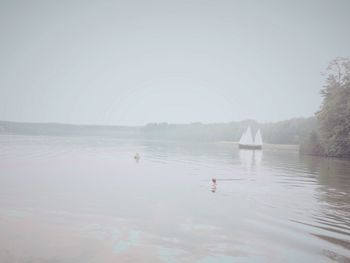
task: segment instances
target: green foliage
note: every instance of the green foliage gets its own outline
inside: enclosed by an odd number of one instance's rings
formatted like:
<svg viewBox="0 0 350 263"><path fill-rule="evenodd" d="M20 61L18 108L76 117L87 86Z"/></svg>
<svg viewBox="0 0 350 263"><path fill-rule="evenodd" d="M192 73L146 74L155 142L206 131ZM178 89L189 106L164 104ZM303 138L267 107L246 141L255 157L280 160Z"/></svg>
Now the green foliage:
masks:
<svg viewBox="0 0 350 263"><path fill-rule="evenodd" d="M324 100L320 111L316 115L319 122L321 142L328 156L346 157L350 157L350 59L338 58L331 62L327 70L328 75L326 84L321 93L324 97Z"/></svg>
<svg viewBox="0 0 350 263"><path fill-rule="evenodd" d="M305 136L311 132L316 126L316 119L312 117L310 118L295 118L288 120L272 123L263 124L261 127L264 138L266 142L278 144L300 144L304 140Z"/></svg>
<svg viewBox="0 0 350 263"><path fill-rule="evenodd" d="M305 139L301 145L300 146L300 152L304 154L315 155L325 155L325 152L323 147L320 142L319 134L315 131L312 131Z"/></svg>
<svg viewBox="0 0 350 263"><path fill-rule="evenodd" d="M345 58L338 58L332 61L326 71L327 77L326 83L321 93L324 98L321 108L316 114L319 127L318 131L319 135L311 135L308 141L303 147L312 152L320 146L323 148L323 155L338 157L350 157L350 60ZM317 150L315 154L319 154Z"/></svg>

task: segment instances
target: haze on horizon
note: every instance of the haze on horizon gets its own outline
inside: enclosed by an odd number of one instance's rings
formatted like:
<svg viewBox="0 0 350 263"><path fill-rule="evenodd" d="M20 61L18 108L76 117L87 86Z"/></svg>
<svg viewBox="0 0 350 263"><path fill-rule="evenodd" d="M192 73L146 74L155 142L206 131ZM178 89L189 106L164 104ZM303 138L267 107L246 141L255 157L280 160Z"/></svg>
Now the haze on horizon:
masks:
<svg viewBox="0 0 350 263"><path fill-rule="evenodd" d="M55 122L81 124L141 125L151 122L187 123L192 122L226 122L245 119L253 119L264 122L312 115L318 110L321 100L319 92L324 80L320 74L331 60L338 56L350 57L349 13L350 2L345 0L275 1L199 1L193 0L161 1L20 1L0 1L0 120L31 122Z"/></svg>

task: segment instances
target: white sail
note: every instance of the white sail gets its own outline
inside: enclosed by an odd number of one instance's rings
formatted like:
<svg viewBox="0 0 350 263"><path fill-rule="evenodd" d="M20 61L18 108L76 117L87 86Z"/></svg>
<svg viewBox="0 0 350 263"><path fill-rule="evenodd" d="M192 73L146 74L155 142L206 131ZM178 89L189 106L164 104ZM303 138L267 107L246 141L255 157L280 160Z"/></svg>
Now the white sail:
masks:
<svg viewBox="0 0 350 263"><path fill-rule="evenodd" d="M247 145L254 145L253 137L252 134L250 126L249 125L246 133L247 135Z"/></svg>
<svg viewBox="0 0 350 263"><path fill-rule="evenodd" d="M243 145L246 144L246 140L247 142L246 137L246 132L243 132L243 133L239 141L239 144Z"/></svg>
<svg viewBox="0 0 350 263"><path fill-rule="evenodd" d="M256 133L254 140L254 144L257 146L262 146L263 144L262 137L260 131L260 129L258 129L258 131Z"/></svg>
<svg viewBox="0 0 350 263"><path fill-rule="evenodd" d="M246 131L247 132L243 133L240 139L239 144L244 145L254 145L254 143L251 131L250 126L249 126Z"/></svg>

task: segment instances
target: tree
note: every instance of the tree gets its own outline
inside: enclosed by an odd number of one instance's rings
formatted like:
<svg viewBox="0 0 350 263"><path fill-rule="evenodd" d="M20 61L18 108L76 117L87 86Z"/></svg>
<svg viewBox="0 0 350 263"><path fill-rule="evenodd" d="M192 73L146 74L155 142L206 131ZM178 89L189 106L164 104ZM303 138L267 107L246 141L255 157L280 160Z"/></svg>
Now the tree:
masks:
<svg viewBox="0 0 350 263"><path fill-rule="evenodd" d="M300 152L304 154L317 155L318 155L322 156L326 154L323 147L320 142L319 133L318 135L317 131L312 131L309 135L303 142L300 146Z"/></svg>
<svg viewBox="0 0 350 263"><path fill-rule="evenodd" d="M321 94L324 98L320 109L316 114L319 126L320 142L327 156L346 157L350 157L350 59L346 58L335 58L329 65L326 71L326 82L323 89L321 90Z"/></svg>

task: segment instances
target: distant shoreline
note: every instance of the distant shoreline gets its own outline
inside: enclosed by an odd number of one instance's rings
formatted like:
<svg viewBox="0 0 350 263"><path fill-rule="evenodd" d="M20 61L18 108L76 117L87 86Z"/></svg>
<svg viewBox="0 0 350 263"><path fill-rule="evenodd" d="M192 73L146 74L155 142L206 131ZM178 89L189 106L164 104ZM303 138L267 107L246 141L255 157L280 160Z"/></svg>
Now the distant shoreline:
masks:
<svg viewBox="0 0 350 263"><path fill-rule="evenodd" d="M25 123L2 121L0 119L0 134L5 134L55 136L96 136L111 137L123 139L137 139L156 140L206 142L221 142L225 143L236 144L244 131L250 126L253 132L260 128L264 142L269 142L269 144L264 145L264 149L299 151L298 145L314 128L317 120L313 117L308 118L296 118L274 123L261 123L251 120L247 120L238 122L206 124L199 123L183 124L151 123L144 126L136 126L132 127L126 126L115 126L81 125L50 123Z"/></svg>
<svg viewBox="0 0 350 263"><path fill-rule="evenodd" d="M22 134L10 133L6 134L6 133L1 134L0 132L0 136L3 137L9 136L10 137L14 136L37 137L55 137L59 138L66 137L84 137L89 138L93 137L98 138L107 138L121 140L141 140L145 141L166 142L190 142L189 140L185 140L163 139L141 138L127 138L117 137L102 135L77 135L75 134L71 135L67 134L63 135L58 135L36 134ZM273 150L282 150L295 151L299 151L299 145L285 144L264 144L262 149ZM193 141L191 142L202 143L225 144L230 144L237 147L238 149L238 142L232 141Z"/></svg>

